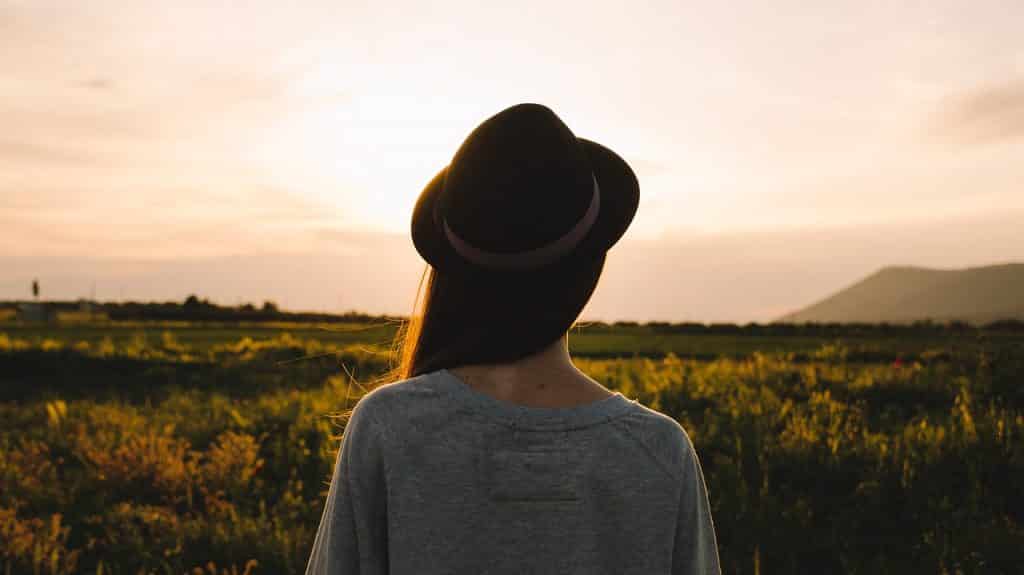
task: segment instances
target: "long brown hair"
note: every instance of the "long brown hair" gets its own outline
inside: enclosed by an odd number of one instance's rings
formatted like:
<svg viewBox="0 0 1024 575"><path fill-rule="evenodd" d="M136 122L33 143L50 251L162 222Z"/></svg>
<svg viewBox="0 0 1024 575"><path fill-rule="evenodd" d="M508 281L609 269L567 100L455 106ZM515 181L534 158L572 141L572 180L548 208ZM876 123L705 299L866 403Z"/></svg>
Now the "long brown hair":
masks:
<svg viewBox="0 0 1024 575"><path fill-rule="evenodd" d="M535 271L514 273L481 272L470 274L442 273L428 265L421 279L412 316L399 330L395 341L398 365L390 377L404 379L440 369L473 364L510 362L540 351L560 338L571 328L593 293L604 266L605 257L603 253L595 259L567 261Z"/></svg>

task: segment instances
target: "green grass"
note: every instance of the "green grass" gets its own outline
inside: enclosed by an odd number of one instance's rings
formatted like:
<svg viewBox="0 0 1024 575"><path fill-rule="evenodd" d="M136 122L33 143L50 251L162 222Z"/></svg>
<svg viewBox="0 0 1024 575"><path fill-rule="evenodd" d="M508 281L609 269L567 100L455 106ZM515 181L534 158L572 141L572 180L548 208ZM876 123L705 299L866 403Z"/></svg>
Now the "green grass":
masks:
<svg viewBox="0 0 1024 575"><path fill-rule="evenodd" d="M591 358L644 357L664 357L667 353L686 358L713 359L722 356L736 358L748 357L754 353L793 353L798 360L811 354L824 343L834 343L848 348L850 361L890 361L897 358L912 359L926 354L954 350L976 352L985 347L1013 346L1024 343L1024 334L985 334L983 338L940 331L910 335L881 336L852 333L826 338L798 335L757 335L669 333L644 325L616 327L585 324L571 330L570 347L574 356ZM237 341L245 337L258 341L272 340L285 334L304 340L315 340L324 344L343 346L359 345L378 350L387 350L392 344L399 324L389 322L338 324L243 322L137 322L118 321L72 322L49 324L0 321L0 332L40 345L45 339L67 344L84 341L95 345L106 339L119 346L138 340L157 341L167 332L184 345L200 350Z"/></svg>
<svg viewBox="0 0 1024 575"><path fill-rule="evenodd" d="M0 332L6 333L11 337L37 342L48 339L64 343L86 342L96 343L109 338L115 345L123 345L140 336L157 342L166 331L184 345L199 349L236 342L246 336L256 341L271 340L285 333L303 339L313 339L328 344L339 344L389 345L394 337L398 325L381 322L377 324L327 324L254 322L244 323L182 322L101 321L97 322L71 322L55 324L0 322Z"/></svg>
<svg viewBox="0 0 1024 575"><path fill-rule="evenodd" d="M364 390L345 371L365 383L388 368L389 326L335 333L297 324L272 326L105 324L0 327L0 571L12 573L222 573L302 573L316 527L346 414ZM1011 338L829 339L665 334L640 326L572 335L579 366L599 381L679 420L693 438L707 479L725 573L1015 573L1024 547L1024 500L1017 494L1024 477L1024 344Z"/></svg>

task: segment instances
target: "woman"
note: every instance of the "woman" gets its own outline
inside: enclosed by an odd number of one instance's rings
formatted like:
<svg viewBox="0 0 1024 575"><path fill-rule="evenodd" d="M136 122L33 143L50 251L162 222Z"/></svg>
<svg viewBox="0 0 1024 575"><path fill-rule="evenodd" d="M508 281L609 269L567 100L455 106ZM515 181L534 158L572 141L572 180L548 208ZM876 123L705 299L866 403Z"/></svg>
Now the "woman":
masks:
<svg viewBox="0 0 1024 575"><path fill-rule="evenodd" d="M601 145L576 137L548 107L521 103L486 120L470 133L450 162L422 191L412 215L412 240L429 267L425 294L405 334L399 381L377 387L358 400L347 424L306 574L705 574L720 573L714 529L701 467L687 434L675 420L605 388L572 365L565 336L595 289L608 249L623 235L637 209L639 188L634 173L621 157Z"/></svg>

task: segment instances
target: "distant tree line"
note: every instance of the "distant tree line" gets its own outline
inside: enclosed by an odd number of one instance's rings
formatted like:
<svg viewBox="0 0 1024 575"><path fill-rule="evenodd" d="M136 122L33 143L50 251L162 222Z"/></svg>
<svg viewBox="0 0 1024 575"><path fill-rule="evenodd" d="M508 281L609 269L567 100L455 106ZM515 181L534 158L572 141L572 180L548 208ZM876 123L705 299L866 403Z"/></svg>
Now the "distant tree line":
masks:
<svg viewBox="0 0 1024 575"><path fill-rule="evenodd" d="M641 330L662 334L724 335L751 336L803 336L812 337L947 334L1024 333L1024 321L1016 319L1005 319L977 326L963 321L939 321L927 320L908 323L751 323L745 324L653 321L649 322L623 321L610 322L596 321L582 321L579 326L589 331L612 330ZM268 300L259 305L248 303L235 306L220 305L190 294L183 302L94 302L86 300L44 302L51 312L80 310L84 305L104 313L112 320L133 320L220 321L324 323L371 323L406 319L399 316L375 315L352 311L341 313L290 312L281 310L275 302ZM0 301L0 309L17 309L23 301Z"/></svg>
<svg viewBox="0 0 1024 575"><path fill-rule="evenodd" d="M619 330L626 328L645 329L662 334L769 336L844 336L912 335L932 333L941 334L963 334L995 332L1005 332L1024 333L1024 321L1013 319L1005 319L981 325L975 325L962 321L941 321L925 320L908 323L842 323L838 322L822 323L749 323L745 324L684 322L676 323L657 321L642 323L630 321L609 322L584 322L585 328Z"/></svg>
<svg viewBox="0 0 1024 575"><path fill-rule="evenodd" d="M43 303L50 313L78 311L87 306L93 310L105 314L110 320L161 321L285 322L310 323L368 323L400 319L385 315L374 315L353 311L342 313L289 312L281 310L275 302L268 300L259 305L248 303L235 306L220 305L190 294L183 302L92 302L87 300L67 301L49 301ZM25 302L15 301L2 301L0 309L16 309Z"/></svg>

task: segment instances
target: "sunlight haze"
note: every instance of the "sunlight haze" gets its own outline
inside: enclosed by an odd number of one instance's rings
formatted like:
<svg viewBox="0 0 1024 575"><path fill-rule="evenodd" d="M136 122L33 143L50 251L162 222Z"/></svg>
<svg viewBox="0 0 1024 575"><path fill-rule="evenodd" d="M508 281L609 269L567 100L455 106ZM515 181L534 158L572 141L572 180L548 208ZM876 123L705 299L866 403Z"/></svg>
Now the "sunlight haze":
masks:
<svg viewBox="0 0 1024 575"><path fill-rule="evenodd" d="M780 316L887 264L966 266L1022 259L1024 249L1024 33L1024 4L1017 2L742 2L734 3L452 2L149 2L0 0L0 255L8 272L0 277L0 298L27 298L27 278L43 274L49 297L176 298L197 291L228 302L271 297L299 309L360 309L401 313L409 308L422 267L406 235L416 195L477 123L508 105L531 100L551 107L576 134L612 147L632 165L642 185L639 211L589 311L616 318L764 320ZM229 257L258 266L282 256L362 261L352 275L388 277L395 286L345 298L345 285L328 285L320 298L307 287L265 286L256 271L250 284L212 283L197 274L162 292L111 268L152 262L186 267ZM667 303L633 302L618 292L646 258L656 260ZM780 286L758 302L719 290L724 301L686 297L686 284L738 285L755 281ZM65 262L86 261L73 275Z"/></svg>

